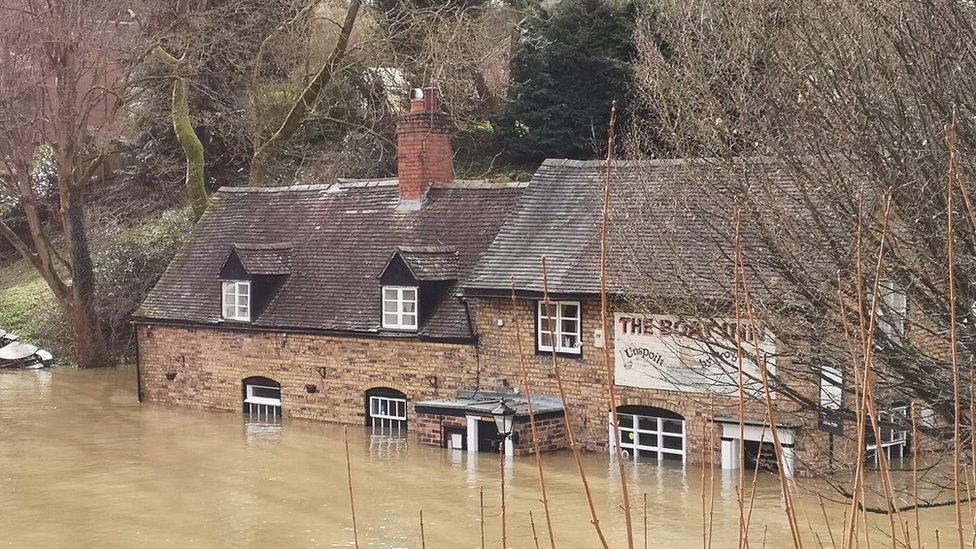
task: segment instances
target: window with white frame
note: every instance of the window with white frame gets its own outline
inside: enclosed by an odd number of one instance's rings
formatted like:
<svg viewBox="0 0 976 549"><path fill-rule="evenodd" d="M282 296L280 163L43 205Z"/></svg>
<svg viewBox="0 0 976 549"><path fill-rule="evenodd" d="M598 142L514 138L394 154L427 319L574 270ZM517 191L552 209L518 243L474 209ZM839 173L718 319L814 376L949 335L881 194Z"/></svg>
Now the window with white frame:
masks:
<svg viewBox="0 0 976 549"><path fill-rule="evenodd" d="M393 434L398 434L406 430L407 412L407 399L390 395L368 395L369 419L375 433L386 435Z"/></svg>
<svg viewBox="0 0 976 549"><path fill-rule="evenodd" d="M383 315L382 324L383 328L406 330L416 330L418 326L417 308L418 288L405 286L383 286L382 291L382 302Z"/></svg>
<svg viewBox="0 0 976 549"><path fill-rule="evenodd" d="M685 460L686 432L685 421L678 416L672 417L661 417L666 415L673 416L666 411L656 411L647 407L643 413L626 413L619 410L619 434L617 439L625 456L636 461L640 458ZM612 435L613 418L611 413L610 422ZM617 442L611 437L611 446Z"/></svg>
<svg viewBox="0 0 976 549"><path fill-rule="evenodd" d="M244 391L244 410L249 422L261 424L280 422L282 406L281 384L269 378L259 377L251 377L242 380Z"/></svg>
<svg viewBox="0 0 976 549"><path fill-rule="evenodd" d="M224 319L240 321L250 321L251 304L251 289L249 281L224 281L222 284L222 315Z"/></svg>
<svg viewBox="0 0 976 549"><path fill-rule="evenodd" d="M538 350L543 351L554 351L562 353L581 354L581 326L580 303L575 301L551 301L547 304L541 299L538 303Z"/></svg>
<svg viewBox="0 0 976 549"><path fill-rule="evenodd" d="M908 422L908 406L900 406L878 412L881 450L885 452L888 459L895 457L901 458L905 456L908 439L908 431L898 427ZM876 462L878 458L877 453L880 444L875 439L873 429L869 428L866 433L867 443L865 447L867 453L872 453Z"/></svg>
<svg viewBox="0 0 976 549"><path fill-rule="evenodd" d="M896 338L904 335L907 321L907 297L903 290L893 280L883 277L879 282L878 288L881 299L876 309L877 319L876 323L878 330L891 338ZM873 308L873 300L869 288L867 306Z"/></svg>

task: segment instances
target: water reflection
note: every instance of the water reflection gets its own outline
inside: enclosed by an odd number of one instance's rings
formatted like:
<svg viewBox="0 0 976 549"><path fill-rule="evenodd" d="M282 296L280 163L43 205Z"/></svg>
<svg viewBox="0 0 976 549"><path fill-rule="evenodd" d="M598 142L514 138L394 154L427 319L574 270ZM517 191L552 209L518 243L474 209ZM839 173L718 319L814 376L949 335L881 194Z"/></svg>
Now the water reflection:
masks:
<svg viewBox="0 0 976 549"><path fill-rule="evenodd" d="M245 422L240 412L214 412L136 404L133 370L0 372L0 504L3 510L0 538L11 547L109 547L236 546L328 547L351 545L345 444L348 435L361 542L364 547L419 547L418 511L423 507L428 547L477 547L480 542L480 491L483 486L488 545L499 546L499 455L492 453L457 452L418 444L413 434L377 432L366 426L340 426L286 419L282 422ZM642 536L642 505L646 493L650 547L698 546L701 542L701 468L674 462L629 462L626 471L635 506L637 533ZM560 452L544 456L546 478L559 547L593 547L596 542L572 453ZM542 537L542 514L534 456L504 457L511 546L533 546L527 513L532 510ZM612 547L625 546L617 468L606 454L590 454L583 456L593 498ZM790 543L775 476L763 473L757 480L753 535L759 540L768 524L767 547L780 547ZM736 545L738 523L736 496L737 473L715 469L715 549ZM951 533L955 517L950 509L923 512L923 534L934 547L934 528ZM827 536L814 490L802 484L805 495L798 498L819 534ZM844 507L835 505L827 509L831 522L842 524ZM886 518L878 516L868 520L886 530Z"/></svg>
<svg viewBox="0 0 976 549"><path fill-rule="evenodd" d="M280 439L282 434L282 426L280 422L271 423L267 422L251 421L245 420L244 425L245 440L249 443L260 442L276 441Z"/></svg>

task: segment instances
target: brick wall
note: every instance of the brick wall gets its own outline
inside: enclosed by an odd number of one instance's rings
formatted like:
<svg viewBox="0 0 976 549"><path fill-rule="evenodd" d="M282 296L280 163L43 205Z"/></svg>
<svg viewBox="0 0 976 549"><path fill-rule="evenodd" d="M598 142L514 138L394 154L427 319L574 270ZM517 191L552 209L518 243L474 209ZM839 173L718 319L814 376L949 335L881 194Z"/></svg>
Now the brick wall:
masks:
<svg viewBox="0 0 976 549"><path fill-rule="evenodd" d="M536 420L536 434L539 438L540 452L549 452L569 448L565 419L561 416L549 416ZM532 431L530 423L526 419L515 423L513 427L513 448L515 455L526 455L534 453L534 446L532 438Z"/></svg>
<svg viewBox="0 0 976 549"><path fill-rule="evenodd" d="M462 417L432 414L416 414L416 428L418 440L422 443L437 446L444 446L443 438L444 428L452 428L461 429L466 433L467 425L467 421L466 417Z"/></svg>
<svg viewBox="0 0 976 549"><path fill-rule="evenodd" d="M410 339L363 338L253 332L214 328L190 328L156 325L138 327L143 395L147 401L191 407L240 411L242 396L241 379L259 375L281 382L284 416L348 423L364 423L364 392L375 387L388 387L405 393L410 402L408 428L415 430L412 403L419 400L454 396L459 389L498 389L504 384L522 388L514 319L518 313L530 384L535 394L559 396L549 353L535 352L535 301L520 300L515 311L508 299L479 299L475 308L480 346L423 342ZM609 439L606 376L602 350L594 345L594 330L600 326L598 301L585 299L582 304L582 356L560 357L559 363L575 433L584 450L606 451ZM711 420L716 417L737 417L737 400L672 391L617 387L619 405L648 405L676 412L685 418L688 459L691 463L708 461L708 451L718 464L721 432ZM791 405L786 398L777 400L778 421L796 424L798 470L825 465L831 452L840 462L850 449L841 437L831 450L827 434L816 429L817 417L792 413ZM565 421L539 435L546 444L569 446L558 438L565 435ZM761 422L765 412L761 401L747 403L747 418ZM796 387L804 395L817 399L819 389L814 382ZM318 393L306 393L305 385L316 385ZM792 366L781 361L778 367L782 372ZM612 330L606 339L612 355ZM166 373L176 373L174 380L166 380ZM530 436L519 437L530 444Z"/></svg>
<svg viewBox="0 0 976 549"><path fill-rule="evenodd" d="M550 353L536 353L536 301L520 300L514 310L510 299L479 299L477 310L477 323L481 347L482 381L489 387L498 386L503 378L516 387L523 386L519 372L517 336L514 319L519 317L523 351L533 393L559 396ZM577 438L585 450L606 452L609 440L609 410L606 393L606 372L602 348L596 347L594 330L600 328L599 300L583 300L581 306L583 347L581 357L560 356L558 360L561 376L570 406L569 410ZM716 463L720 463L720 446L721 428L712 421L716 417L738 417L738 401L736 397L711 397L692 393L617 386L618 404L652 406L677 413L685 418L688 461L692 463L707 462L709 451ZM817 416L797 412L797 407L786 398L776 399L778 423L796 424L797 471L824 467L829 459L828 435L817 429ZM761 422L765 415L764 403L751 400L746 405L746 419ZM808 398L819 398L819 386L806 379L794 388ZM833 450L834 459L844 460L846 446L838 442ZM781 358L777 366L779 372L786 372L794 366ZM613 361L613 327L605 338Z"/></svg>
<svg viewBox="0 0 976 549"><path fill-rule="evenodd" d="M284 416L348 423L365 423L365 391L375 387L388 387L405 393L410 401L455 395L458 386L469 386L473 379L466 369L477 363L474 346L422 342L406 339L353 338L249 332L208 328L191 328L152 325L138 327L142 388L145 401L190 407L239 411L242 407L242 379L253 376L265 376L281 383ZM309 394L304 387L315 384L319 392ZM167 372L177 374L172 381L166 379ZM412 409L408 409L408 418L412 417Z"/></svg>

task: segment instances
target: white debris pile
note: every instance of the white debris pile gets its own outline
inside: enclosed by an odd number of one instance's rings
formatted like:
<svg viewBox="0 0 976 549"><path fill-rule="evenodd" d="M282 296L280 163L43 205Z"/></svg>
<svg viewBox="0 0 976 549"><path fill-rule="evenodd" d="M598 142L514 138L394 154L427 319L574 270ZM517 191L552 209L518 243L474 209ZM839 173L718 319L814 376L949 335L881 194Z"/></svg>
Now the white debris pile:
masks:
<svg viewBox="0 0 976 549"><path fill-rule="evenodd" d="M0 329L0 369L7 368L35 369L49 367L54 357L48 352L28 343L19 341L18 335Z"/></svg>

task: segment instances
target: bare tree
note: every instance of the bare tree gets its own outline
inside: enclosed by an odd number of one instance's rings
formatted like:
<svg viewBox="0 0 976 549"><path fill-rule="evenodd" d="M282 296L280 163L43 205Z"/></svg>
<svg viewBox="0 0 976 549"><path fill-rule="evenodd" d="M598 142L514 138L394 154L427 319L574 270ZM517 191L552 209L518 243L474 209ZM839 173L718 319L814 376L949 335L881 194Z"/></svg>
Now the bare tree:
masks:
<svg viewBox="0 0 976 549"><path fill-rule="evenodd" d="M871 380L880 407L916 402L941 420L923 422L923 432L949 442L953 424L971 425L954 412L949 334L953 318L947 275L947 125L958 108L957 147L962 163L971 162L976 144L971 98L976 91L976 9L971 4L942 0L912 3L860 0L780 2L761 0L672 0L663 4L659 17L639 30L640 101L656 117L636 120L630 139L634 157L685 157L698 161L644 163L645 190L656 194L645 206L666 233L692 222L703 260L671 263L674 293L633 297L636 305L647 310L679 310L690 316L709 316L725 309L721 299L704 304L677 300L674 295L698 295L706 287L731 287L732 212L741 210L747 245L745 256L755 285L760 319L793 354L793 368L777 370L772 383L792 400L797 414L826 413L816 395L798 388L819 385L825 368L843 370L844 405L837 417L853 421L860 412L850 346L843 336L846 326L859 326L876 305L879 327L867 336L875 364ZM959 350L968 362L976 351L975 227L957 222L953 228ZM634 236L639 227L621 225L618 239L635 257L662 256ZM881 426L907 430L909 421L886 415ZM891 229L886 230L882 212L886 195L891 197ZM647 262L632 262L628 268L653 277ZM953 201L957 219L967 219L963 200ZM883 244L879 274L873 271L878 247ZM881 277L877 292L871 289L875 275ZM669 258L689 257L686 250Z"/></svg>
<svg viewBox="0 0 976 549"><path fill-rule="evenodd" d="M43 277L67 315L75 340L80 367L104 366L109 360L93 305L94 276L85 218L86 189L121 129L119 110L126 74L119 48L129 36L128 16L122 4L108 0L93 1L63 0L41 4L27 1L7 3L0 10L0 102L0 155L5 169L0 179L2 191L15 199L25 216L30 231L24 239L0 221L0 232ZM56 242L48 229L49 222L39 205L33 166L38 149L47 143L53 152L59 208L56 221L62 242Z"/></svg>

